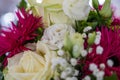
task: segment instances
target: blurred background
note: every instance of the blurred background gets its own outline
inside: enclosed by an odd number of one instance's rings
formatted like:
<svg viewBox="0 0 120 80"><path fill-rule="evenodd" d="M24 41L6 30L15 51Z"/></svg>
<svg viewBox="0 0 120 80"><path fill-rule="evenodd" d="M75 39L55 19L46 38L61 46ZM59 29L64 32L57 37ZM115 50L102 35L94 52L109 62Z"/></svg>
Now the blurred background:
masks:
<svg viewBox="0 0 120 80"><path fill-rule="evenodd" d="M19 2L21 0L0 0L0 16L8 12L13 11L15 10L16 6Z"/></svg>
<svg viewBox="0 0 120 80"><path fill-rule="evenodd" d="M0 0L0 26L9 26L10 25L10 21L14 21L15 19L15 15L14 17L15 14L14 13L17 8L16 6L17 6L20 1L21 0ZM120 16L120 9L119 4L120 6L120 0L112 0L112 4L117 7L118 11L117 9L116 13L119 17ZM105 0L99 0L100 4L103 4ZM90 0L90 4L91 2L91 0ZM118 12L119 14L117 14Z"/></svg>
<svg viewBox="0 0 120 80"><path fill-rule="evenodd" d="M13 14L16 9L16 4L17 6L20 1L21 0L0 0L0 25L3 26L8 26L6 25L10 23L9 22L14 20L14 15Z"/></svg>

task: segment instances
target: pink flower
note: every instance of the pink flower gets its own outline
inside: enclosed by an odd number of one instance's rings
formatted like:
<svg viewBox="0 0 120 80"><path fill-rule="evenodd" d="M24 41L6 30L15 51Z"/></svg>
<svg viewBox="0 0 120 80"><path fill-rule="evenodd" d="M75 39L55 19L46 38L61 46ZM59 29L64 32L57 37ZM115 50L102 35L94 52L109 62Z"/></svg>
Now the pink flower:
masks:
<svg viewBox="0 0 120 80"><path fill-rule="evenodd" d="M91 71L89 70L89 66L91 63L95 63L98 67L100 70L100 64L104 63L105 65L105 70L104 68L105 76L111 76L112 74L112 72L116 72L116 73L118 76L119 80L120 80L120 28L119 30L115 29L114 31L111 29L106 28L108 27L102 27L100 31L101 33L101 39L100 44L96 45L94 44L92 47L92 52L88 54L84 63L85 63L85 66L83 68L83 73L86 73L83 75L87 75L91 74ZM97 46L101 46L103 49L103 50L102 54L97 54L96 50ZM108 65L107 61L109 60L112 60L114 64L113 65L112 67Z"/></svg>
<svg viewBox="0 0 120 80"><path fill-rule="evenodd" d="M0 31L0 56L5 55L6 53L10 53L8 54L7 54L7 58L14 56L16 54L25 50L27 50L29 49L24 46L24 45L30 41L34 40L35 38L38 34L35 33L35 32L38 28L42 26L42 18L40 17L36 17L32 15L34 14L29 14L29 12L27 12L23 9L22 9L17 12L16 13L16 14L18 18L18 21L16 26L12 21L12 26L10 29L9 27L7 31L3 30ZM4 64L6 65L6 59Z"/></svg>

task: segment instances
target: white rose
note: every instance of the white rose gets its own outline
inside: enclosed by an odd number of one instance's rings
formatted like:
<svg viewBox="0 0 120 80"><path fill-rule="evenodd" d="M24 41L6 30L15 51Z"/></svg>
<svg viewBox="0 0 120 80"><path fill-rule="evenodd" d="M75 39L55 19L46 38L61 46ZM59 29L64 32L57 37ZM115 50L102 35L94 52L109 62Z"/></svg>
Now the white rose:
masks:
<svg viewBox="0 0 120 80"><path fill-rule="evenodd" d="M63 5L63 9L64 13L72 19L79 20L83 20L87 19L88 15L90 11L89 0L64 0Z"/></svg>
<svg viewBox="0 0 120 80"><path fill-rule="evenodd" d="M66 32L68 32L72 35L74 32L75 34L75 31L72 27L72 26L64 24L55 24L45 29L42 39L43 42L47 43L50 48L50 49L54 50L62 48L63 44L63 42Z"/></svg>

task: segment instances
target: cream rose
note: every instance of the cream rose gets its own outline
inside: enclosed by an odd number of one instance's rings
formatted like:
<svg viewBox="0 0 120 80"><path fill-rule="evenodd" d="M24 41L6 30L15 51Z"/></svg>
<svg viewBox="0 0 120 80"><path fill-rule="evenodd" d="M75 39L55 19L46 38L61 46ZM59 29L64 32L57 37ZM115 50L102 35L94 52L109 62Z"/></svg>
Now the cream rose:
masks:
<svg viewBox="0 0 120 80"><path fill-rule="evenodd" d="M74 24L74 21L72 20L67 16L65 14L63 11L62 6L63 0L42 0L42 2L40 3L34 2L38 0L33 1L35 0L29 0L27 1L31 4L30 5L35 7L35 10L34 8L33 13L37 14L36 13L36 11L38 15L39 13L43 18L45 28L46 27L50 26L54 24L61 24L59 23L63 24L62 23L66 24L66 23L70 24Z"/></svg>
<svg viewBox="0 0 120 80"><path fill-rule="evenodd" d="M72 35L74 32L75 34L75 31L72 27L72 26L64 24L55 24L45 29L42 39L42 41L48 44L49 48L53 50L60 49L62 48L63 44L63 42L66 32L68 32Z"/></svg>
<svg viewBox="0 0 120 80"><path fill-rule="evenodd" d="M6 80L9 80L10 75L14 80L50 80L51 76L52 78L53 72L51 68L51 60L54 54L54 52L49 50L50 49L46 46L47 45L39 41L37 44L37 53L30 51L26 51L17 55L13 57L8 60L8 74L5 76L7 77Z"/></svg>
<svg viewBox="0 0 120 80"><path fill-rule="evenodd" d="M63 3L63 9L64 13L72 19L77 20L83 20L87 19L88 15L90 11L89 0L64 0Z"/></svg>

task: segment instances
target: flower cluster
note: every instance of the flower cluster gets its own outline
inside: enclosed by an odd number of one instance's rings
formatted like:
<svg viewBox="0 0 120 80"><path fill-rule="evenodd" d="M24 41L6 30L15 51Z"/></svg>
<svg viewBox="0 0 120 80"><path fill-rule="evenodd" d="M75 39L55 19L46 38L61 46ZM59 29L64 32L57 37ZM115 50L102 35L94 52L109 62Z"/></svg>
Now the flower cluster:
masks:
<svg viewBox="0 0 120 80"><path fill-rule="evenodd" d="M29 12L26 12L25 9L22 9L17 12L16 13L16 14L18 18L18 20L17 24L12 23L14 22L10 23L12 24L12 27L8 28L6 29L8 30L1 30L0 33L0 56L5 55L9 58L10 57L14 56L16 54L25 50L27 50L30 48L25 47L25 44L30 43L28 42L34 40L34 39L38 34L35 33L35 29L36 30L40 27L42 26L41 17L34 17L33 14L29 14ZM6 61L6 59L4 64L6 65L7 64Z"/></svg>
<svg viewBox="0 0 120 80"><path fill-rule="evenodd" d="M111 4L111 0L105 0L104 4L100 5L98 0L92 0L92 8L89 4L89 0L44 0L40 3L34 0L27 0L28 6L21 8L16 12L18 19L17 23L12 22L12 26L5 30L1 30L0 35L0 58L4 60L1 61L1 65L5 64L3 68L2 67L2 72L4 76L3 80L59 80L120 80L120 61L119 56L120 58L120 19L114 15L114 11ZM19 4L21 5L24 4L25 0Z"/></svg>

